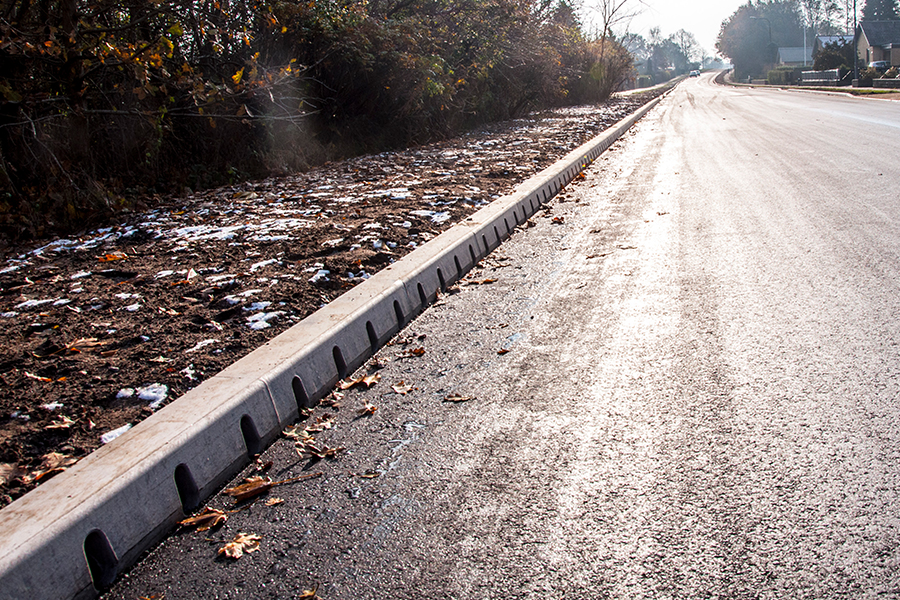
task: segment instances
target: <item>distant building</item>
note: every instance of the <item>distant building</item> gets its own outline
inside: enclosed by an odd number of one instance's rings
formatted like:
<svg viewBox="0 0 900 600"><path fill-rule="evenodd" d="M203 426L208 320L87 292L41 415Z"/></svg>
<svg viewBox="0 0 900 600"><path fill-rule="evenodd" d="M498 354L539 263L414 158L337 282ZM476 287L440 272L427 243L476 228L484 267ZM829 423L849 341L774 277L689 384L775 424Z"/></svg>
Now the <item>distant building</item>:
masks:
<svg viewBox="0 0 900 600"><path fill-rule="evenodd" d="M802 66L812 64L812 47L805 48L801 47L780 47L777 54L776 61L778 65L785 66Z"/></svg>
<svg viewBox="0 0 900 600"><path fill-rule="evenodd" d="M866 64L877 61L888 61L892 66L900 64L900 21L890 20L892 21L863 21L858 24L857 31L857 51L860 58Z"/></svg>
<svg viewBox="0 0 900 600"><path fill-rule="evenodd" d="M827 45L836 43L842 45L854 42L854 35L836 35L832 36L820 35L815 38L813 45L813 57Z"/></svg>

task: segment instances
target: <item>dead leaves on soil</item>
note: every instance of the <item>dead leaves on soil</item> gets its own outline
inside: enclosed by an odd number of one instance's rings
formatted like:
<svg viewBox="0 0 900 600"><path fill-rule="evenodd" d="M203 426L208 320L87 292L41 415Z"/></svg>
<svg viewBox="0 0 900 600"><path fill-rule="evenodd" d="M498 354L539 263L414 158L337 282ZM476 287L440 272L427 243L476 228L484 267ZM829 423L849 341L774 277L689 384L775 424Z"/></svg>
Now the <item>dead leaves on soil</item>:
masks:
<svg viewBox="0 0 900 600"><path fill-rule="evenodd" d="M30 472L22 466L12 463L0 463L0 486L7 486L17 481L25 485L39 482L65 470L77 462L77 458L56 452L51 452L43 456L40 466Z"/></svg>

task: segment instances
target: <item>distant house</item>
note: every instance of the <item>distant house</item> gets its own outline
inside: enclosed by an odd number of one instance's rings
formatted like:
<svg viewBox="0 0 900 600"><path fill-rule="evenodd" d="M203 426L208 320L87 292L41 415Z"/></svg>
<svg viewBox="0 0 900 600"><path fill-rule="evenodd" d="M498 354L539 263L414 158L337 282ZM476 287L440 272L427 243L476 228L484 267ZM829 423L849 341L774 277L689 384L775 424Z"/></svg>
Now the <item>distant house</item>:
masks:
<svg viewBox="0 0 900 600"><path fill-rule="evenodd" d="M840 45L851 43L855 40L853 35L838 35L830 36L820 35L815 38L813 45L813 57L827 45L836 43Z"/></svg>
<svg viewBox="0 0 900 600"><path fill-rule="evenodd" d="M784 66L803 66L812 64L812 47L805 48L801 47L779 47L776 59L777 64Z"/></svg>
<svg viewBox="0 0 900 600"><path fill-rule="evenodd" d="M892 65L900 65L900 21L890 20L892 21L863 21L858 24L857 31L857 51L859 56L866 64L876 61L887 61Z"/></svg>

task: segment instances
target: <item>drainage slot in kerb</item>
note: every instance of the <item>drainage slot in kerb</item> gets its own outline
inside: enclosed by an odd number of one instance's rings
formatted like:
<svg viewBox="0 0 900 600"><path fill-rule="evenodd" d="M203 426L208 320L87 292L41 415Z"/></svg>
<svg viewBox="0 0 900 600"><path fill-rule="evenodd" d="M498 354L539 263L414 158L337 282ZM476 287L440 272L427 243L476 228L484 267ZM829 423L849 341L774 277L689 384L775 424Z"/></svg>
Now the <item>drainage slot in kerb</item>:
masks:
<svg viewBox="0 0 900 600"><path fill-rule="evenodd" d="M454 257L454 261L457 272L457 279L461 279L463 275L463 271L459 260L457 256L455 254Z"/></svg>
<svg viewBox="0 0 900 600"><path fill-rule="evenodd" d="M176 466L174 473L174 478L178 494L182 505L182 509L185 515L189 514L199 507L200 503L200 496L199 489L190 470L186 465L182 463Z"/></svg>
<svg viewBox="0 0 900 600"><path fill-rule="evenodd" d="M291 385L298 408L301 411L309 407L309 397L306 391L303 383L299 376L294 376L292 379Z"/></svg>
<svg viewBox="0 0 900 600"><path fill-rule="evenodd" d="M372 352L374 354L378 349L378 338L375 331L371 321L366 321L366 330Z"/></svg>
<svg viewBox="0 0 900 600"><path fill-rule="evenodd" d="M404 315L401 307L398 301L394 301L393 306L395 313L397 319L398 329L402 329L404 325Z"/></svg>
<svg viewBox="0 0 900 600"><path fill-rule="evenodd" d="M243 415L240 421L240 427L247 451L248 457L252 458L262 451L262 441L252 418L247 415Z"/></svg>
<svg viewBox="0 0 900 600"><path fill-rule="evenodd" d="M470 244L469 243L468 247L473 265L474 266L477 262L477 257L472 245Z"/></svg>
<svg viewBox="0 0 900 600"><path fill-rule="evenodd" d="M334 346L332 351L333 355L333 359L339 376L343 380L348 374L348 369L345 361L343 357L342 352L338 346Z"/></svg>
<svg viewBox="0 0 900 600"><path fill-rule="evenodd" d="M440 290L442 293L446 291L446 287L447 287L445 278L441 269L439 267L437 270L437 275L439 282Z"/></svg>
<svg viewBox="0 0 900 600"><path fill-rule="evenodd" d="M117 572L118 559L106 535L100 529L95 529L86 536L83 547L84 553L94 588L98 591L105 589L113 583Z"/></svg>
<svg viewBox="0 0 900 600"><path fill-rule="evenodd" d="M424 288L421 283L417 283L417 289L421 304L423 310L428 304L428 298L425 292Z"/></svg>

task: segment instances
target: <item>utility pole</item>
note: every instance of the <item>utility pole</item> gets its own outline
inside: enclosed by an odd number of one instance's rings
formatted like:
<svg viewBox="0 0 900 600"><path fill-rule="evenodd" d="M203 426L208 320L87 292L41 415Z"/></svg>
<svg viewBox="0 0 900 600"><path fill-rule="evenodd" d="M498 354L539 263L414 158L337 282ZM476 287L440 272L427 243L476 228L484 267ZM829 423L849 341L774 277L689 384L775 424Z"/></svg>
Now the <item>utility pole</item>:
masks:
<svg viewBox="0 0 900 600"><path fill-rule="evenodd" d="M857 31L858 27L857 22L857 7L856 0L853 0L853 22L854 26L853 31L853 42L854 64L854 79L859 80L858 49Z"/></svg>

